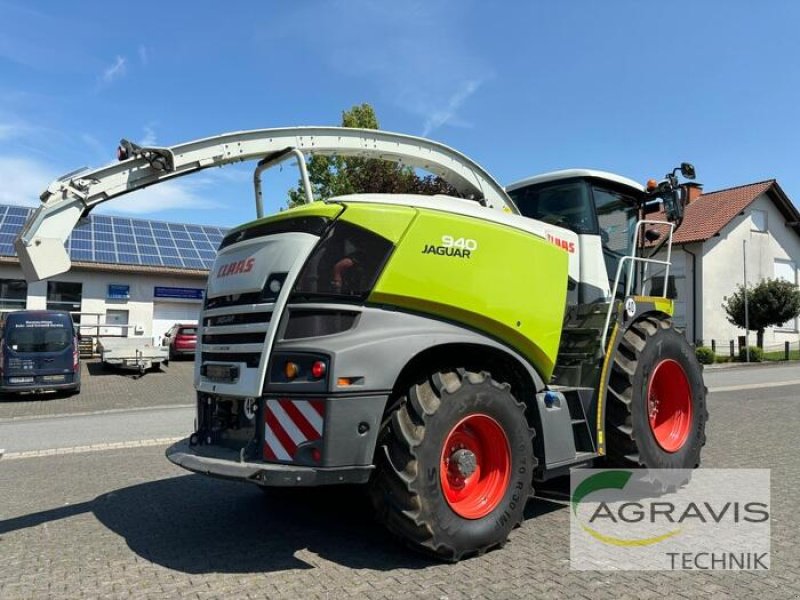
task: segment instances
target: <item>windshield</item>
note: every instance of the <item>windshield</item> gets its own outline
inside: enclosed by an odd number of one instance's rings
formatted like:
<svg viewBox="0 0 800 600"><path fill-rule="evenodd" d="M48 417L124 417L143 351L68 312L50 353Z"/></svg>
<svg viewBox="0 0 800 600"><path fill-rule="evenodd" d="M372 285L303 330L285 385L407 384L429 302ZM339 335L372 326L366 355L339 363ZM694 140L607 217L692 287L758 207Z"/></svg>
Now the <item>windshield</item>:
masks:
<svg viewBox="0 0 800 600"><path fill-rule="evenodd" d="M586 183L581 180L550 185L534 185L518 188L509 192L522 215L550 224L570 229L580 234L595 233L595 228L591 203Z"/></svg>
<svg viewBox="0 0 800 600"><path fill-rule="evenodd" d="M70 346L72 341L72 330L66 323L55 319L49 319L45 317L40 319L29 319L9 322L7 328L6 346L17 352L57 352L62 351Z"/></svg>

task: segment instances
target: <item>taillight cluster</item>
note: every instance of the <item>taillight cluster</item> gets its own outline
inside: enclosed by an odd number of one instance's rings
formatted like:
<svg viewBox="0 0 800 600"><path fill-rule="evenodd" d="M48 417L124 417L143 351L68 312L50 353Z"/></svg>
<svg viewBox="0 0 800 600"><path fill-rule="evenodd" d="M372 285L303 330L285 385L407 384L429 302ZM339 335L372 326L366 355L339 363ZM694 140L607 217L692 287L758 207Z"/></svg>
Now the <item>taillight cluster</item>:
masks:
<svg viewBox="0 0 800 600"><path fill-rule="evenodd" d="M283 373L288 381L293 381L303 374L303 368L296 362L292 360L287 360L284 362ZM322 360L315 360L308 370L312 379L319 380L323 378L327 371L327 364Z"/></svg>
<svg viewBox="0 0 800 600"><path fill-rule="evenodd" d="M270 381L277 383L322 383L326 381L329 370L329 358L324 356L308 354L283 353L277 353L273 358L270 374Z"/></svg>
<svg viewBox="0 0 800 600"><path fill-rule="evenodd" d="M73 372L77 372L79 369L79 347L78 338L74 338L73 343Z"/></svg>

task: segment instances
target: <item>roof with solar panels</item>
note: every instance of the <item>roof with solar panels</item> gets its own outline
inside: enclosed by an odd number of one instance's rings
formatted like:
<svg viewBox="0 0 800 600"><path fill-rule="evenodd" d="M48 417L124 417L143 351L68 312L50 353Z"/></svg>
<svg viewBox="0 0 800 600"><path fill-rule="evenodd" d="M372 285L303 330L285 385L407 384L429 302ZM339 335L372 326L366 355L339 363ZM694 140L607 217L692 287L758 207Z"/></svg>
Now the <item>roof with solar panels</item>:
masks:
<svg viewBox="0 0 800 600"><path fill-rule="evenodd" d="M95 214L88 219L88 223L75 228L67 240L66 246L73 264L79 266L138 272L162 272L166 271L189 274L208 271L211 267L218 247L227 229L214 226L186 224ZM0 204L0 262L15 262L16 258L13 242L34 209L26 207Z"/></svg>

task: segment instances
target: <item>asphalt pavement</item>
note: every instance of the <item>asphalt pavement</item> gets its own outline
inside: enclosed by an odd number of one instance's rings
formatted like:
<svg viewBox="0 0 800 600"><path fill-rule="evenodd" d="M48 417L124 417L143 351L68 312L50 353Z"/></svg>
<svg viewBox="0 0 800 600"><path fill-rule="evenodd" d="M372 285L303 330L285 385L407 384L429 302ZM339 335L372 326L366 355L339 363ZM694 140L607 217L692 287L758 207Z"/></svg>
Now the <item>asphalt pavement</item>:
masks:
<svg viewBox="0 0 800 600"><path fill-rule="evenodd" d="M709 391L734 391L744 389L756 390L760 388L800 384L800 362L793 361L786 363L775 362L757 363L730 366L722 365L704 369L704 379Z"/></svg>
<svg viewBox="0 0 800 600"><path fill-rule="evenodd" d="M706 372L706 383L711 390L737 385L739 389L709 394L708 442L703 453L703 467L772 469L772 569L768 572L582 572L569 569L569 511L566 507L567 487L562 478L537 487L537 497L527 505L525 520L503 549L453 565L435 563L408 551L372 522L369 508L359 490L329 488L261 493L255 486L189 474L168 462L163 455L169 437L187 435L194 413L186 404L190 394L175 391L191 384L191 369L186 364L165 376L101 381L107 389L119 389L123 398L146 393L134 410L89 389L84 414L65 412L62 402L34 407L26 417L15 405L14 415L0 419L0 444L13 443L0 465L0 599L24 598L343 598L580 598L593 599L674 598L800 598L800 516L795 492L800 488L800 460L795 447L800 424L800 388L796 365L764 366Z"/></svg>

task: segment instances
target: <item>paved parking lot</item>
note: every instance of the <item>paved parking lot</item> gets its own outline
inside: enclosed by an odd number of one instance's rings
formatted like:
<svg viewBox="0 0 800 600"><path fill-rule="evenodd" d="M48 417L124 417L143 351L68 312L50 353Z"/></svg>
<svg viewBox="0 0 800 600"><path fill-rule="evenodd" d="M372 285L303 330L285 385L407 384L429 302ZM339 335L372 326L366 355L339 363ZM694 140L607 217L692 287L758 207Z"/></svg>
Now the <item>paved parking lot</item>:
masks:
<svg viewBox="0 0 800 600"><path fill-rule="evenodd" d="M0 399L0 419L61 415L133 408L146 408L158 406L187 405L195 403L192 382L194 364L192 360L169 361L169 365L159 370L151 370L141 377L133 372L105 368L99 360L83 360L82 365L82 389L80 394L67 397L60 394L23 395L3 395Z"/></svg>
<svg viewBox="0 0 800 600"><path fill-rule="evenodd" d="M569 569L569 513L565 505L566 484L559 480L539 490L540 497L528 505L525 521L504 549L454 565L433 563L405 550L372 522L360 493L352 490L316 489L263 494L255 487L185 473L166 462L162 447L139 448L0 462L0 599L55 597L187 598L334 598L347 597L448 598L720 598L800 598L800 548L797 491L800 487L800 462L795 443L800 426L800 386L712 394L704 467L770 467L772 471L772 571L764 573L687 572L576 572ZM154 405L162 405L192 389L175 391L166 374L150 378L102 382L105 387L126 389L125 398L137 397L146 385Z"/></svg>

